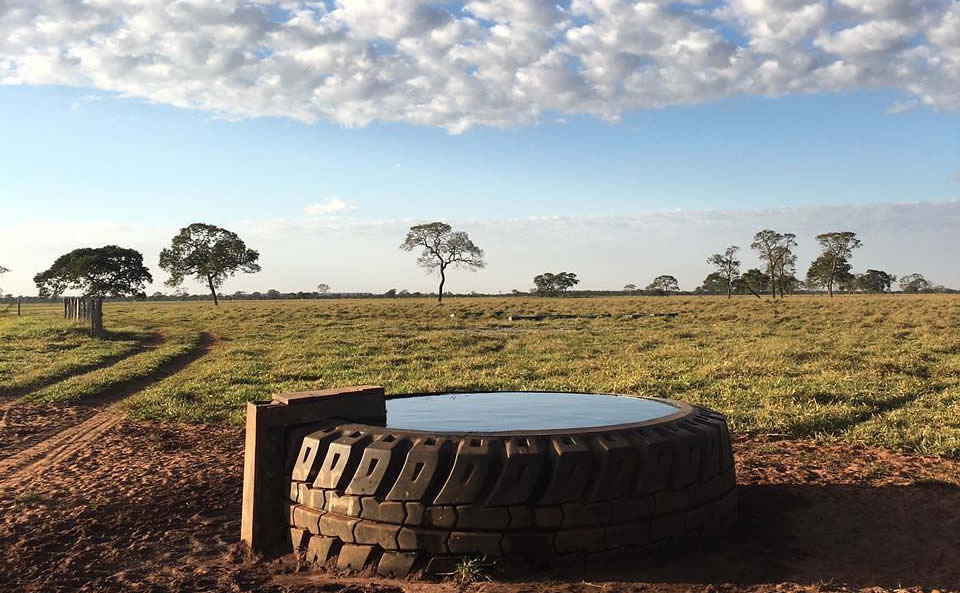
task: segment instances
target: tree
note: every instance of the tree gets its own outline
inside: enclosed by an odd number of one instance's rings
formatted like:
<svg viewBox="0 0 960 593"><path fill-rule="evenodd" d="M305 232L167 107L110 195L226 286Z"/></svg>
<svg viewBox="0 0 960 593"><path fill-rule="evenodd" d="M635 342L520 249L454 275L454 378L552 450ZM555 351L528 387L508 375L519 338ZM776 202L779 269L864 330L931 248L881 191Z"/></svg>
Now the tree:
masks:
<svg viewBox="0 0 960 593"><path fill-rule="evenodd" d="M266 293L267 299L274 300L281 299L282 295L278 290L274 289L269 289Z"/></svg>
<svg viewBox="0 0 960 593"><path fill-rule="evenodd" d="M655 291L661 294L668 294L671 292L678 292L679 290L678 282L676 278L670 275L660 275L653 280L646 288L646 290Z"/></svg>
<svg viewBox="0 0 960 593"><path fill-rule="evenodd" d="M0 265L0 275L1 275L10 271L9 269L4 267L5 266ZM2 296L2 290L0 290L0 296Z"/></svg>
<svg viewBox="0 0 960 593"><path fill-rule="evenodd" d="M100 248L79 248L57 258L50 268L34 277L34 281L41 297L58 296L69 289L81 291L84 296L98 297L111 296L119 297L128 296L145 297L145 285L153 281L151 274L143 264L143 255L137 251L113 245L108 245Z"/></svg>
<svg viewBox="0 0 960 593"><path fill-rule="evenodd" d="M841 288L848 289L852 287L856 277L851 273L852 267L844 257L838 259L827 253L823 253L811 263L806 276L806 287L811 288L827 288L832 297L832 285L837 282Z"/></svg>
<svg viewBox="0 0 960 593"><path fill-rule="evenodd" d="M453 231L450 225L440 222L412 226L400 248L406 251L423 248L417 260L418 265L430 272L438 269L440 277L438 293L438 302L442 302L444 285L446 280L446 271L449 266L473 271L485 267L484 254L483 250L476 246L464 231Z"/></svg>
<svg viewBox="0 0 960 593"><path fill-rule="evenodd" d="M892 285L896 280L896 276L892 275L880 270L868 269L865 273L857 276L857 286L861 291L876 293L890 292Z"/></svg>
<svg viewBox="0 0 960 593"><path fill-rule="evenodd" d="M741 276L735 283L735 290L744 293L748 292L759 298L762 292L771 286L770 277L758 269L754 268L746 271Z"/></svg>
<svg viewBox="0 0 960 593"><path fill-rule="evenodd" d="M562 293L576 285L580 282L575 273L561 272L556 274L550 273L545 273L535 276L534 281L535 287L534 292L543 296L555 296Z"/></svg>
<svg viewBox="0 0 960 593"><path fill-rule="evenodd" d="M926 280L922 274L917 273L913 273L900 278L899 284L903 293L916 293L929 291L932 288L930 282Z"/></svg>
<svg viewBox="0 0 960 593"><path fill-rule="evenodd" d="M739 249L739 246L729 246L722 254L718 253L714 254L707 259L707 262L715 266L717 274L721 276L725 282L728 299L731 297L735 281L739 278L741 261L736 258L736 254Z"/></svg>
<svg viewBox="0 0 960 593"><path fill-rule="evenodd" d="M700 287L697 288L697 292L711 294L717 294L728 293L728 298L734 288L734 284L728 282L727 277L719 272L712 272L705 278Z"/></svg>
<svg viewBox="0 0 960 593"><path fill-rule="evenodd" d="M238 271L253 273L259 272L261 268L258 263L259 253L247 247L237 234L219 227L202 223L195 223L181 229L173 239L170 247L160 252L160 267L170 274L170 278L164 283L168 286L175 287L180 286L188 275L201 282L205 281L213 297L215 305L219 304L217 290L227 278L231 277Z"/></svg>
<svg viewBox="0 0 960 593"><path fill-rule="evenodd" d="M755 234L751 247L758 252L761 261L766 263L772 299L776 297L776 291L779 286L782 298L784 293L784 283L777 280L794 272L796 257L792 250L797 246L796 237L793 233L782 234L769 229L765 229Z"/></svg>
<svg viewBox="0 0 960 593"><path fill-rule="evenodd" d="M623 291L627 292L631 292L636 290L636 285L631 283L632 284L627 284L623 287Z"/></svg>
<svg viewBox="0 0 960 593"><path fill-rule="evenodd" d="M829 295L833 297L833 285L842 262L848 265L846 272L849 277L849 260L852 256L854 250L862 246L862 242L857 237L855 232L846 232L833 232L820 234L815 237L823 250L820 258L825 258L824 268L821 274L821 278L826 279L826 285Z"/></svg>
<svg viewBox="0 0 960 593"><path fill-rule="evenodd" d="M328 284L325 283L321 283L317 285L317 292L320 294L325 294L329 293L331 288Z"/></svg>

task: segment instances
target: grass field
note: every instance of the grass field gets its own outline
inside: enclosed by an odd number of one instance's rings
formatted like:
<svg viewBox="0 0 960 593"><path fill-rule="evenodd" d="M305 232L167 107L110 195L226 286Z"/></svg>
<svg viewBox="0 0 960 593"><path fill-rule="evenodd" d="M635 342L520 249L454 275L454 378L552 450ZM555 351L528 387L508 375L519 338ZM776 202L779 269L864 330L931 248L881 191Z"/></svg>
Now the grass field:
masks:
<svg viewBox="0 0 960 593"><path fill-rule="evenodd" d="M63 321L60 306L25 306L24 317L0 316L0 394L48 402L73 402L100 393L116 384L153 373L167 361L202 347L204 331L217 340L208 354L168 379L155 383L125 402L133 417L188 422L241 422L247 400L266 399L274 392L362 384L383 384L390 393L453 390L548 390L613 392L674 398L705 405L727 414L737 432L848 440L925 453L960 456L960 297L894 296L795 297L775 302L747 297L590 298L586 299L454 298L440 306L429 300L327 300L208 303L108 303L103 318L112 339L97 343ZM612 318L510 322L506 315L538 313L614 313ZM618 315L641 312L678 312L677 318L618 319Z"/></svg>

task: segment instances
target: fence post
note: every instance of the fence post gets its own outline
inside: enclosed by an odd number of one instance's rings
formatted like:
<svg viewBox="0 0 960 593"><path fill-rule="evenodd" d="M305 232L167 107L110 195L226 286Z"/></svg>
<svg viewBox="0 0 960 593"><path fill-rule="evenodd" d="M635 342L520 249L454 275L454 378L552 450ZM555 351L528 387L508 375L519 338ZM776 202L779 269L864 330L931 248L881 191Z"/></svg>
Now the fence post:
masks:
<svg viewBox="0 0 960 593"><path fill-rule="evenodd" d="M103 339L102 307L103 298L97 298L95 299L90 299L90 308L91 334L93 338Z"/></svg>
<svg viewBox="0 0 960 593"><path fill-rule="evenodd" d="M20 316L21 316L21 297L18 297L17 302L17 315Z"/></svg>

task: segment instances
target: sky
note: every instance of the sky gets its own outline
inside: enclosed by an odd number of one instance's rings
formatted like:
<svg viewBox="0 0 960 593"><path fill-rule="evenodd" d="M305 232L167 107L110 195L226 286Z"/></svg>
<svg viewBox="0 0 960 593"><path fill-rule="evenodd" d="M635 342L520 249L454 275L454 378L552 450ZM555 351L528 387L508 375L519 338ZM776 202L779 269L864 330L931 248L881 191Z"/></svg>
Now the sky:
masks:
<svg viewBox="0 0 960 593"><path fill-rule="evenodd" d="M615 289L672 273L684 289L694 289L710 271L705 259L729 245L740 245L745 267L759 265L748 244L763 227L798 234L801 277L817 252L816 233L851 229L865 241L852 260L855 271L876 268L902 275L919 271L933 282L960 288L960 268L951 256L960 217L960 11L958 0L749 0L670 2L488 0L460 3L384 0L330 2L209 0L6 0L0 4L0 265L12 270L0 277L4 293L35 294L32 278L61 254L78 247L117 244L142 251L156 281L148 290L166 290L156 257L181 226L204 221L234 230L261 254L262 273L230 279L222 291L310 290L322 281L337 291L431 290L436 280L416 268L414 255L398 250L408 226L439 219L467 231L488 256L486 270L453 273L447 287L455 292L527 290L540 272L574 271L587 289Z"/></svg>

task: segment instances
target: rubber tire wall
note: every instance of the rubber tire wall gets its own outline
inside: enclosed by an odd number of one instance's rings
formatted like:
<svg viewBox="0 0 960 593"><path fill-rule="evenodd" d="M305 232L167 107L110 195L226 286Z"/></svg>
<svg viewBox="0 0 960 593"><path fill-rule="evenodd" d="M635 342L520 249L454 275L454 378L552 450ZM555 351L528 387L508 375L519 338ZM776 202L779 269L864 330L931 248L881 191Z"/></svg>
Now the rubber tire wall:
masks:
<svg viewBox="0 0 960 593"><path fill-rule="evenodd" d="M395 431L376 426L350 425L323 428L289 444L297 454L289 460L290 533L294 549L308 561L352 570L372 569L384 576L405 576L412 573L448 574L465 555L498 558L504 566L530 568L568 563L587 554L608 556L616 551L683 546L722 534L734 520L736 509L735 474L727 424L722 414L683 404L686 413L665 421L593 431L551 434L455 435Z"/></svg>

